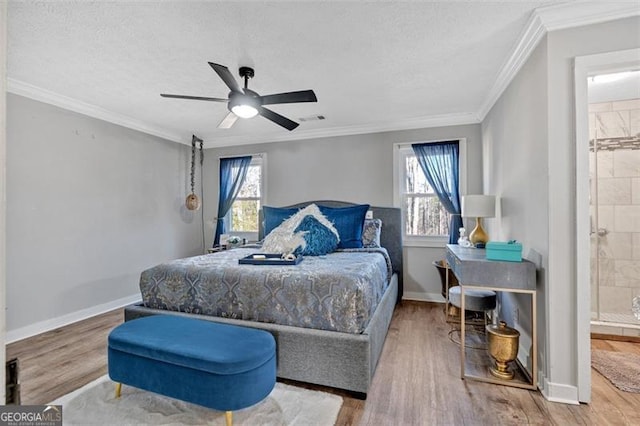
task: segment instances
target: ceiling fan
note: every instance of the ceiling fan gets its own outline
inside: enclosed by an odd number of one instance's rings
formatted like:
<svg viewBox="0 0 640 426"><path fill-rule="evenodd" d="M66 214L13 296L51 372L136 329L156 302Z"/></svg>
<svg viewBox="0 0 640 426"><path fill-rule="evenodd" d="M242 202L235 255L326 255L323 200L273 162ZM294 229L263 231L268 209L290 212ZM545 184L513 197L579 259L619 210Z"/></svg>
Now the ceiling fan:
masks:
<svg viewBox="0 0 640 426"><path fill-rule="evenodd" d="M245 118L252 118L258 114L279 125L291 131L295 129L299 124L263 106L277 104L309 102L318 102L314 90L307 90L274 94L262 96L248 88L248 80L254 76L254 70L249 67L239 67L239 74L244 80L244 89L240 86L226 66L209 62L209 64L231 91L228 95L228 99L207 97L167 94L161 94L162 97L219 102L227 102L229 113L217 127L222 128L229 128L234 124L238 117Z"/></svg>

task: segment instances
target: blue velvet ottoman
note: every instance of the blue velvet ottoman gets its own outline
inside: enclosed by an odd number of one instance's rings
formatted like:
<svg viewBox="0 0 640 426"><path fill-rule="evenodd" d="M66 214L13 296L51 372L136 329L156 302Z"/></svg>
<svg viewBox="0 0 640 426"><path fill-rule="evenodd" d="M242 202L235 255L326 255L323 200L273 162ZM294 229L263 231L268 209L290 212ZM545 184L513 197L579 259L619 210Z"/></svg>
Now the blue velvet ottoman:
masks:
<svg viewBox="0 0 640 426"><path fill-rule="evenodd" d="M120 396L121 385L124 384L221 411L225 411L227 426L232 424L232 411L248 407L261 401L273 390L276 378L276 364L275 341L272 335L266 331L176 316L155 315L126 322L112 330L108 338L108 369L110 378L116 382L116 397Z"/></svg>

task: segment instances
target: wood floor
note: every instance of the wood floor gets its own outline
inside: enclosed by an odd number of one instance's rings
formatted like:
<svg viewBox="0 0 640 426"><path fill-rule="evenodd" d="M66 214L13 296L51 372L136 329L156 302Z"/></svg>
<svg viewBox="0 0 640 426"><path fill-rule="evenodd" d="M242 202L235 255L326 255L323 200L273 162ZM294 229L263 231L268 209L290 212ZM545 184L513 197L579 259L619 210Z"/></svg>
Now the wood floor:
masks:
<svg viewBox="0 0 640 426"><path fill-rule="evenodd" d="M446 337L451 326L443 320L442 305L416 302L404 302L396 310L371 389L366 401L355 399L343 392L317 386L298 384L309 388L328 391L343 396L344 402L337 421L338 425L513 425L529 424L548 425L640 425L640 395L619 391L608 380L592 369L592 404L566 405L546 401L540 393L509 387L461 380L459 376L459 348ZM44 404L85 384L106 373L106 338L109 331L123 320L122 310L118 310L8 345L7 359L18 357L20 361L21 396L23 404ZM640 344L605 340L592 340L592 348L640 353Z"/></svg>

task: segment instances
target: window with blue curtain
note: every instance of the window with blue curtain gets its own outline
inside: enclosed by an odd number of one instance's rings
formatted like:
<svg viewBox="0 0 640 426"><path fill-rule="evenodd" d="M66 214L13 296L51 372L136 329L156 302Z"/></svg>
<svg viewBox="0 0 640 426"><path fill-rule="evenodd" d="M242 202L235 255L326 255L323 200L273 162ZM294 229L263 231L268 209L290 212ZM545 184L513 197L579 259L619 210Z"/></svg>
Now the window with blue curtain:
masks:
<svg viewBox="0 0 640 426"><path fill-rule="evenodd" d="M449 244L456 244L459 237L459 228L463 226L461 215L461 207L459 189L459 141L453 141L411 144L419 164L429 184L435 192L440 202L450 215L449 230Z"/></svg>
<svg viewBox="0 0 640 426"><path fill-rule="evenodd" d="M263 172L264 158L266 154L257 154L252 156L251 164L250 164L244 181L230 209L225 218L225 227L226 233L253 241L257 240L259 228L259 212L262 206L262 202L264 194L263 181Z"/></svg>
<svg viewBox="0 0 640 426"><path fill-rule="evenodd" d="M219 194L218 209L216 221L216 227L213 245L216 246L220 244L220 236L226 232L224 219L229 211L241 188L246 177L251 162L252 156L224 158L220 159L219 178Z"/></svg>

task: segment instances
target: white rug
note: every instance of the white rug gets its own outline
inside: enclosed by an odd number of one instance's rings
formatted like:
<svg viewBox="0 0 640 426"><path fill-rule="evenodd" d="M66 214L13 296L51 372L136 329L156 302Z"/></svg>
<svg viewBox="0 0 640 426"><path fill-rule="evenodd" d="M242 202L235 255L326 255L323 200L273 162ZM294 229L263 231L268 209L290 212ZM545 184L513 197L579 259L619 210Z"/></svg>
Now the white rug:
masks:
<svg viewBox="0 0 640 426"><path fill-rule="evenodd" d="M50 403L50 405L63 405L63 425L221 425L225 424L224 413L123 385L121 399L115 399L115 384L106 375L85 386ZM334 425L342 404L342 398L328 393L308 390L283 384L278 382L271 394L263 401L251 407L233 412L233 425Z"/></svg>

